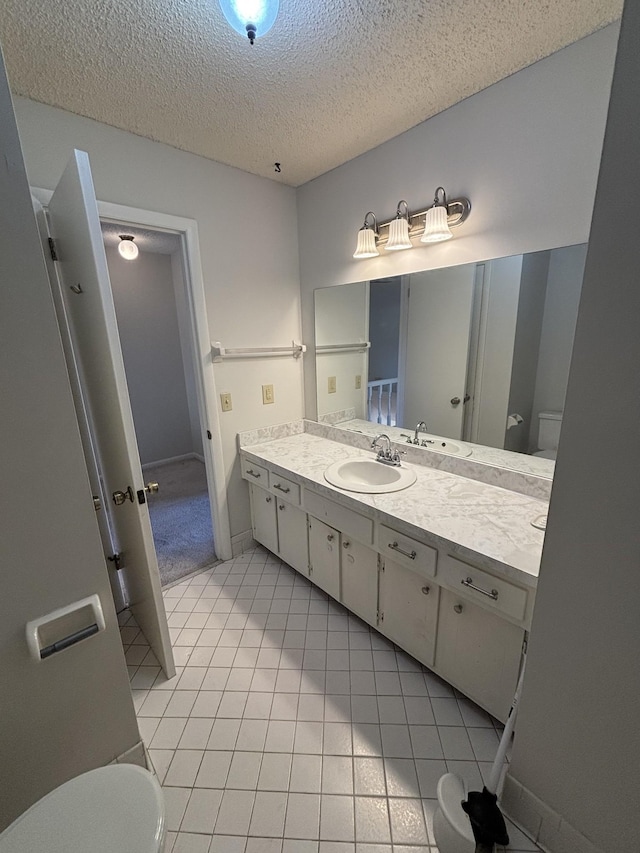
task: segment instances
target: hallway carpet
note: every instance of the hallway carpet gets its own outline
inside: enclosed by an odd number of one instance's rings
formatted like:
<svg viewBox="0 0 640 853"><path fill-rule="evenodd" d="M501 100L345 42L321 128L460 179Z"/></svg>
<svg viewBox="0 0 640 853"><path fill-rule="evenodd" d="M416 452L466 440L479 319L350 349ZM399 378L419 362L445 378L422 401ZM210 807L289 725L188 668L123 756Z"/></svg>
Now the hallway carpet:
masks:
<svg viewBox="0 0 640 853"><path fill-rule="evenodd" d="M187 459L155 466L144 467L145 482L154 481L159 483L160 488L157 494L151 495L148 502L162 585L166 586L183 577L213 564L216 560L209 500L204 463L196 459Z"/></svg>

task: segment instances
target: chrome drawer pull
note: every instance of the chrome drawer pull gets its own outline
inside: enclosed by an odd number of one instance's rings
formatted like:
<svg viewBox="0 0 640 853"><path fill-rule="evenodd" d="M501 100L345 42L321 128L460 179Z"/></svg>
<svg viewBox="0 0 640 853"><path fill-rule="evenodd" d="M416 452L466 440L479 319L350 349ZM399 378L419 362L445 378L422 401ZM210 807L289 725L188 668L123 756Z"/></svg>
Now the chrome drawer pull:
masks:
<svg viewBox="0 0 640 853"><path fill-rule="evenodd" d="M479 587L474 585L470 576L466 580L462 580L461 584L482 594L496 601L498 600L499 595L498 591L494 589L489 592Z"/></svg>
<svg viewBox="0 0 640 853"><path fill-rule="evenodd" d="M260 472L256 472L252 469L247 469L246 473L256 478L260 478L261 476Z"/></svg>
<svg viewBox="0 0 640 853"><path fill-rule="evenodd" d="M392 542L394 543L389 543L388 546L391 549L396 551L414 561L418 553L414 550L410 552L406 551L399 547L397 541Z"/></svg>
<svg viewBox="0 0 640 853"><path fill-rule="evenodd" d="M285 493L289 493L291 488L287 487L283 487L281 484L277 483L279 484L274 484L274 488L279 490Z"/></svg>

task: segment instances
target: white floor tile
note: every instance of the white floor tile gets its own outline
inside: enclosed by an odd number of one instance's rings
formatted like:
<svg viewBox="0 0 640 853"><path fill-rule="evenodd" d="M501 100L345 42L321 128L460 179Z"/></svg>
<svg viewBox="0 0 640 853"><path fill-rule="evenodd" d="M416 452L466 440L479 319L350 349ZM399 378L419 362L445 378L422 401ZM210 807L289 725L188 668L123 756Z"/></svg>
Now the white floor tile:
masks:
<svg viewBox="0 0 640 853"><path fill-rule="evenodd" d="M209 853L245 853L245 850L247 841L246 837L225 835L217 834L213 834Z"/></svg>
<svg viewBox="0 0 640 853"><path fill-rule="evenodd" d="M309 722L301 721L296 724L295 738L293 751L296 753L315 754L322 754L323 729L323 724L320 722Z"/></svg>
<svg viewBox="0 0 640 853"><path fill-rule="evenodd" d="M166 813L166 826L168 830L177 832L180 828L187 805L191 793L191 789L164 786L163 791Z"/></svg>
<svg viewBox="0 0 640 853"><path fill-rule="evenodd" d="M322 783L321 790L323 794L334 794L353 795L353 762L351 757L337 756L332 756L324 754L322 762Z"/></svg>
<svg viewBox="0 0 640 853"><path fill-rule="evenodd" d="M270 720L268 726L265 744L265 752L280 752L289 753L293 752L294 741L296 726L295 721L288 721Z"/></svg>
<svg viewBox="0 0 640 853"><path fill-rule="evenodd" d="M280 838L251 837L247 839L246 853L281 853L283 842L284 841Z"/></svg>
<svg viewBox="0 0 640 853"><path fill-rule="evenodd" d="M374 758L356 757L354 760L354 780L355 794L363 796L386 796L387 792L384 765L382 758Z"/></svg>
<svg viewBox="0 0 640 853"><path fill-rule="evenodd" d="M171 853L208 853L210 844L210 836L183 832L177 834Z"/></svg>
<svg viewBox="0 0 640 853"><path fill-rule="evenodd" d="M198 692L193 690L182 690L173 692L164 715L165 718L170 717L188 717L198 696Z"/></svg>
<svg viewBox="0 0 640 853"><path fill-rule="evenodd" d="M383 754L387 757L393 757L408 758L413 757L411 742L407 726L399 725L390 725L384 724L380 726L382 739Z"/></svg>
<svg viewBox="0 0 640 853"><path fill-rule="evenodd" d="M268 725L266 720L245 719L241 723L235 747L238 750L258 752L262 753L264 749Z"/></svg>
<svg viewBox="0 0 640 853"><path fill-rule="evenodd" d="M154 770L161 785L163 784L166 773L173 758L174 750L159 750L149 749L149 756Z"/></svg>
<svg viewBox="0 0 640 853"><path fill-rule="evenodd" d="M262 758L262 753L256 752L249 752L235 751L233 757L226 782L226 787L235 789L254 790L257 788L257 784ZM257 833L260 834L269 834L267 833Z"/></svg>
<svg viewBox="0 0 640 853"><path fill-rule="evenodd" d="M258 790L287 792L289 789L289 784L292 760L292 755L283 753L263 753L262 760L257 786Z"/></svg>
<svg viewBox="0 0 640 853"><path fill-rule="evenodd" d="M187 722L187 718L168 718L166 717L161 720L149 745L151 748L160 749L173 749L177 748L179 742Z"/></svg>
<svg viewBox="0 0 640 853"><path fill-rule="evenodd" d="M458 727L438 726L438 732L442 745L444 759L465 760L474 760L475 756L467 732L465 728Z"/></svg>
<svg viewBox="0 0 640 853"><path fill-rule="evenodd" d="M193 787L204 754L204 750L197 750L177 749L175 752L164 781L167 785L179 787Z"/></svg>
<svg viewBox="0 0 640 853"><path fill-rule="evenodd" d="M393 844L428 845L428 839L421 799L389 799L389 811Z"/></svg>
<svg viewBox="0 0 640 853"><path fill-rule="evenodd" d="M197 717L213 719L216 718L223 694L219 691L200 690L190 712L191 717Z"/></svg>
<svg viewBox="0 0 640 853"><path fill-rule="evenodd" d="M321 799L320 810L320 840L342 841L349 842L355 840L354 813L354 798L350 796L323 795Z"/></svg>
<svg viewBox="0 0 640 853"><path fill-rule="evenodd" d="M352 726L348 723L325 722L324 726L323 749L323 755L351 756L353 752L352 731Z"/></svg>
<svg viewBox="0 0 640 853"><path fill-rule="evenodd" d="M273 792L257 791L249 830L249 834L253 836L272 837L282 839L283 834L288 795L283 792Z"/></svg>
<svg viewBox="0 0 640 853"><path fill-rule="evenodd" d="M255 796L255 792L228 789L224 791L215 826L216 832L220 834L226 834L247 835L251 818Z"/></svg>
<svg viewBox="0 0 640 853"><path fill-rule="evenodd" d="M414 759L392 758L385 758L384 762L388 796L391 797L420 797L420 792Z"/></svg>
<svg viewBox="0 0 640 853"><path fill-rule="evenodd" d="M308 793L319 793L321 790L322 772L322 757L319 755L308 755L294 754L291 767L291 772L289 790L293 792Z"/></svg>
<svg viewBox="0 0 640 853"><path fill-rule="evenodd" d="M355 838L357 843L390 843L391 841L388 801L386 797L355 797Z"/></svg>
<svg viewBox="0 0 640 853"><path fill-rule="evenodd" d="M181 826L183 832L203 833L212 834L219 812L222 796L221 790L196 789L192 791Z"/></svg>
<svg viewBox="0 0 640 853"><path fill-rule="evenodd" d="M184 749L205 749L209 739L213 725L213 719L190 717L187 723L177 748Z"/></svg>
<svg viewBox="0 0 640 853"><path fill-rule="evenodd" d="M223 789L225 787L230 766L233 755L232 751L213 751L209 750L204 753L195 782L195 787Z"/></svg>
<svg viewBox="0 0 640 853"><path fill-rule="evenodd" d="M432 708L436 724L440 726L463 726L464 722L460 712L457 700L454 698L436 698L431 699Z"/></svg>
<svg viewBox="0 0 640 853"><path fill-rule="evenodd" d="M319 835L320 795L316 794L296 793L290 793L288 799L284 834L286 838L318 840Z"/></svg>
<svg viewBox="0 0 640 853"><path fill-rule="evenodd" d="M419 793L422 798L435 798L437 795L437 785L440 777L451 769L448 764L444 760L432 759L416 759L415 762L419 785Z"/></svg>

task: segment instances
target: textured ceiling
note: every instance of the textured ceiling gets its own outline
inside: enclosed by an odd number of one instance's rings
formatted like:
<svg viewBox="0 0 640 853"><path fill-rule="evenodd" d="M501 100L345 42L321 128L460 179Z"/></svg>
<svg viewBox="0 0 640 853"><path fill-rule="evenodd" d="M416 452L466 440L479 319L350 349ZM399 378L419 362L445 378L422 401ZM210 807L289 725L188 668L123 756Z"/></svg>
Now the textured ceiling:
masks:
<svg viewBox="0 0 640 853"><path fill-rule="evenodd" d="M272 30L252 46L226 24L217 0L1 0L0 35L14 92L245 170L297 186L374 147L470 95L620 17L623 0L280 0L280 13ZM282 163L282 172L275 175L273 162Z"/></svg>

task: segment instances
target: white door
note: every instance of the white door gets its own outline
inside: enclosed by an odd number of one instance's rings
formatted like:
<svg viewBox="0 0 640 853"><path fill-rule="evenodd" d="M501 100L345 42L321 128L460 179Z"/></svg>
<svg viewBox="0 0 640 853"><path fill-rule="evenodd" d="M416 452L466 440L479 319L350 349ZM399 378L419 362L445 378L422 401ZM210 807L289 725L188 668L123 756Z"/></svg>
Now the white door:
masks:
<svg viewBox="0 0 640 853"><path fill-rule="evenodd" d="M51 229L55 241L63 297L95 443L96 454L106 494L110 500L112 527L118 551L121 556L122 574L132 612L167 676L172 677L175 671L152 534L117 328L115 312L88 157L85 152L75 151L50 201L49 210ZM117 491L126 494L124 502L117 506L111 498Z"/></svg>
<svg viewBox="0 0 640 853"><path fill-rule="evenodd" d="M435 648L439 594L439 587L431 581L393 561L385 559L384 570L380 573L379 600L380 621L378 629L402 648L427 666L433 666Z"/></svg>
<svg viewBox="0 0 640 853"><path fill-rule="evenodd" d="M273 553L278 553L278 536L276 506L276 499L274 495L251 483L249 484L252 515L252 525L254 538Z"/></svg>
<svg viewBox="0 0 640 853"><path fill-rule="evenodd" d="M420 421L426 421L428 433L460 439L462 432L470 328L474 288L475 264L413 274L410 288L404 394L404 427L411 430Z"/></svg>
<svg viewBox="0 0 640 853"><path fill-rule="evenodd" d="M340 598L340 533L328 525L314 518L309 517L309 552L310 580L338 601Z"/></svg>
<svg viewBox="0 0 640 853"><path fill-rule="evenodd" d="M373 627L377 626L378 600L378 554L370 548L352 539L346 534L342 534L341 577L342 601L345 606Z"/></svg>
<svg viewBox="0 0 640 853"><path fill-rule="evenodd" d="M297 507L278 499L277 510L279 555L283 561L307 577L309 564L307 518L306 513Z"/></svg>

